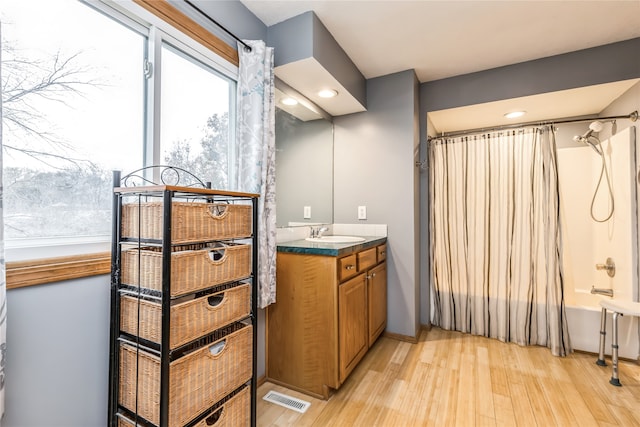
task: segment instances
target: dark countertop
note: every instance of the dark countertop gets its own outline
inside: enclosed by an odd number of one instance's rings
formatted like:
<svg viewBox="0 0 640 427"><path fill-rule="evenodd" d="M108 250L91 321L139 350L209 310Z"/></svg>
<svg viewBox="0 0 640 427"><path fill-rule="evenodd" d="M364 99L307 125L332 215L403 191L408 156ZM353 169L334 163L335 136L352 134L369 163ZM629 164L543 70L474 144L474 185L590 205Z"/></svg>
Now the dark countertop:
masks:
<svg viewBox="0 0 640 427"><path fill-rule="evenodd" d="M320 243L307 241L303 239L293 241L277 243L277 252L283 252L305 254L333 256L341 256L367 249L385 243L387 238L378 236L356 236L366 239L360 242L338 243Z"/></svg>

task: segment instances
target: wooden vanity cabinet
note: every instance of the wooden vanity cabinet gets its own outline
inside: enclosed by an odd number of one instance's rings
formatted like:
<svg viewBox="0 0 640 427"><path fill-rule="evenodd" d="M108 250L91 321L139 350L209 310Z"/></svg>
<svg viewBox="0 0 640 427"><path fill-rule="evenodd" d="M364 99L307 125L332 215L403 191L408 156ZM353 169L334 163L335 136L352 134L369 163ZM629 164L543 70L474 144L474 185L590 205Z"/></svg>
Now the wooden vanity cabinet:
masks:
<svg viewBox="0 0 640 427"><path fill-rule="evenodd" d="M266 321L266 375L269 380L317 397L327 399L333 389L338 389L386 327L386 261L384 256L386 244L343 256L332 256L290 252L277 252L277 302L267 308Z"/></svg>

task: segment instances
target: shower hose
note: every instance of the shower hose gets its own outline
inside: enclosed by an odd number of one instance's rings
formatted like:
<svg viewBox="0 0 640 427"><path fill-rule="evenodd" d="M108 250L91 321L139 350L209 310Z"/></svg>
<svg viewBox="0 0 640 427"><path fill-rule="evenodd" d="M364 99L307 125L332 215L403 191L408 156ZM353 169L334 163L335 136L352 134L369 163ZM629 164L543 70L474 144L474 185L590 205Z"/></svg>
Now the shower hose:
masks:
<svg viewBox="0 0 640 427"><path fill-rule="evenodd" d="M608 168L606 164L606 160L604 152L599 139L595 138L598 142L598 145L600 149L598 152L601 158L601 169L599 179L592 198L590 210L590 214L593 220L597 222L602 223L608 221L612 217L615 208L614 203L614 199L612 185L610 176ZM597 218L594 212L595 201L598 193L602 184L603 176L606 178L610 203L610 208L606 217L602 219Z"/></svg>

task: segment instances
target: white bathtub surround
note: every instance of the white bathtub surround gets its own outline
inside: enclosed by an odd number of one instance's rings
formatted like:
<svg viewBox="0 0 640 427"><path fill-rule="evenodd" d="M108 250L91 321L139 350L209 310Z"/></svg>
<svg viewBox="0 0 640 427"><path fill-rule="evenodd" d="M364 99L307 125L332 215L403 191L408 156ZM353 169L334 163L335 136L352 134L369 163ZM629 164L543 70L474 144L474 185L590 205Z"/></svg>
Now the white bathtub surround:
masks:
<svg viewBox="0 0 640 427"><path fill-rule="evenodd" d="M555 135L549 126L442 139L431 143L429 147L430 180L432 281L434 306L433 323L443 328L495 338L524 345L541 345L549 347L554 355L564 356L571 351L563 299L560 250L558 191Z"/></svg>
<svg viewBox="0 0 640 427"><path fill-rule="evenodd" d="M615 210L611 219L603 223L595 222L590 216L591 205L601 170L601 158L588 146L561 149L558 153L560 188L561 225L563 236L563 270L565 282L565 297L568 322L572 345L575 349L597 353L598 349L601 308L599 302L612 299L608 297L589 293L592 288L612 289L615 300L637 301L638 291L637 268L637 225L636 208L637 200L635 178L635 127L628 127L617 132L614 136L601 142L612 179ZM619 356L631 359L638 359L640 352L638 321L635 317L623 316L618 323ZM610 206L606 184L602 184L594 202L594 209L597 218L606 213ZM609 277L606 271L596 269L596 264L603 264L610 256L616 264L615 277ZM609 354L612 318L610 312L607 319L607 344L605 351Z"/></svg>

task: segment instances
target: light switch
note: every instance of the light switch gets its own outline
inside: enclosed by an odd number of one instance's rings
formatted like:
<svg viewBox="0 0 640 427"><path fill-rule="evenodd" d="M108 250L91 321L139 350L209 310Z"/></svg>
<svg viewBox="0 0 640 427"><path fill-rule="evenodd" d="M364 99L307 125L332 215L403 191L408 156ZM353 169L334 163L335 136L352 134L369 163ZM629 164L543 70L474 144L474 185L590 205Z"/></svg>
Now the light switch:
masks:
<svg viewBox="0 0 640 427"><path fill-rule="evenodd" d="M366 206L358 206L358 219L361 220L366 220L367 216L366 211Z"/></svg>
<svg viewBox="0 0 640 427"><path fill-rule="evenodd" d="M310 219L311 217L311 207L309 206L304 206L303 218L306 219Z"/></svg>

